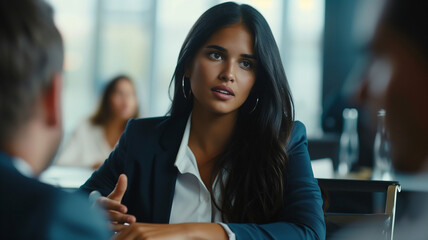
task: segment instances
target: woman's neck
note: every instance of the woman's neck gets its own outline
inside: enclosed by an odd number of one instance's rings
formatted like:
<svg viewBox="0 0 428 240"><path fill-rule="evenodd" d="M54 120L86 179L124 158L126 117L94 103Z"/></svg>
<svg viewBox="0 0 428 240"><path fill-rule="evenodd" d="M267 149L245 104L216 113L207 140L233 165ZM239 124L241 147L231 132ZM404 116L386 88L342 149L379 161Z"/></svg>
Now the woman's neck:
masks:
<svg viewBox="0 0 428 240"><path fill-rule="evenodd" d="M204 162L212 160L222 152L223 152L232 135L236 123L237 113L238 112L225 115L219 115L206 111L200 111L194 108L191 121L191 127L188 146L189 145L199 163L203 164Z"/></svg>

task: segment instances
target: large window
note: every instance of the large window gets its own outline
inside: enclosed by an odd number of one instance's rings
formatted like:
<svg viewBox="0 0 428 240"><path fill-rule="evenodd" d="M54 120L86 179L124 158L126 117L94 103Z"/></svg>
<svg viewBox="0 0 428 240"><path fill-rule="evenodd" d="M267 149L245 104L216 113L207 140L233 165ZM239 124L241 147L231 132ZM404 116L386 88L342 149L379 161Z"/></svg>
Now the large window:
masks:
<svg viewBox="0 0 428 240"><path fill-rule="evenodd" d="M73 1L49 0L55 9L55 20L62 35L65 45L64 81L63 96L63 113L64 125L66 132L75 127L78 121L87 115L94 106L96 100L95 93L94 68L95 44L94 40L97 34L96 19L97 0L77 0Z"/></svg>
<svg viewBox="0 0 428 240"><path fill-rule="evenodd" d="M116 75L121 74L129 75L133 79L136 86L142 117L146 114L150 102L148 97L149 93L152 52L152 45L155 14L153 10L156 1L124 0L120 1L112 0L75 0L71 1L55 0L50 0L55 12L55 20L65 41L65 62L63 98L63 115L66 138L80 122L94 112L99 100L101 92L107 81Z"/></svg>
<svg viewBox="0 0 428 240"><path fill-rule="evenodd" d="M283 9L283 22L282 29L283 33L280 48L282 55L285 70L289 80L296 107L296 119L304 122L309 136L321 134L321 122L320 118L322 109L321 102L322 84L322 39L324 27L324 0L288 0L286 5Z"/></svg>

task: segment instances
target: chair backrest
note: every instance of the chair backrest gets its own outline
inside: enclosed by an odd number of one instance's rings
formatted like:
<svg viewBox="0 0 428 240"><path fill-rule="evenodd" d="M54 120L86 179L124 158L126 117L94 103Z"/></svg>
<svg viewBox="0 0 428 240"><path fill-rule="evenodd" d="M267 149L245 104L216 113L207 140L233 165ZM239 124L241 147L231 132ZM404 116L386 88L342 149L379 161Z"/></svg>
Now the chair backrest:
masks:
<svg viewBox="0 0 428 240"><path fill-rule="evenodd" d="M355 230L350 232L356 233L370 224L371 228L379 231L375 234L383 239L393 239L397 193L401 190L400 185L395 181L378 181L360 180L338 179L318 179L319 186L323 192L325 205L327 209L325 215L327 227L327 238L333 236L335 232L344 228ZM379 212L372 208L372 213L365 210L355 209L345 209L346 202L350 202L351 207L355 203L360 202L364 203L363 194L369 194L370 200L376 203L373 205L379 205L379 201L381 201L382 208ZM375 193L384 193L379 195Z"/></svg>
<svg viewBox="0 0 428 240"><path fill-rule="evenodd" d="M308 148L309 154L312 160L313 159L330 158L333 162L333 166L336 170L338 165L338 161L339 143L340 135L334 134L325 134L320 138L308 138Z"/></svg>

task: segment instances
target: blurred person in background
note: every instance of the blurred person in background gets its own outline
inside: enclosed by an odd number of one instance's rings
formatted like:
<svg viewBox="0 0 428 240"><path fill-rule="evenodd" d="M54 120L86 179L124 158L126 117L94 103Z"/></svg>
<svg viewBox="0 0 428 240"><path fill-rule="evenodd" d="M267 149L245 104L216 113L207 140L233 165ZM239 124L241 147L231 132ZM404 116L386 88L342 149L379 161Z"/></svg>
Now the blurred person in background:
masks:
<svg viewBox="0 0 428 240"><path fill-rule="evenodd" d="M81 123L75 131L63 150L61 152L55 164L67 166L80 166L94 169L98 169L113 149L125 129L127 121L131 118L138 118L138 104L134 86L131 79L124 75L120 75L113 78L106 86L96 112L93 116Z"/></svg>
<svg viewBox="0 0 428 240"><path fill-rule="evenodd" d="M95 209L91 208L86 197L66 193L51 186L40 182L37 178L50 164L57 150L62 136L61 99L63 52L63 45L61 37L53 21L52 10L44 1L34 0L0 1L0 190L0 239L109 239L108 224Z"/></svg>

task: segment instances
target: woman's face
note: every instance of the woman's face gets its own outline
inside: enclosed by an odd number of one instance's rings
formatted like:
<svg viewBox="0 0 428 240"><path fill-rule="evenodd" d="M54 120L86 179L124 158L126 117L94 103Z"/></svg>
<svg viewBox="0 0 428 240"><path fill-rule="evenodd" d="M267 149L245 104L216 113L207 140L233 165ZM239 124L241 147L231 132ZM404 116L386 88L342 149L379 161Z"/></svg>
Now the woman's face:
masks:
<svg viewBox="0 0 428 240"><path fill-rule="evenodd" d="M110 98L111 104L111 108L114 118L122 120L127 120L135 115L137 108L137 102L133 85L129 80L125 79L121 79L116 85Z"/></svg>
<svg viewBox="0 0 428 240"><path fill-rule="evenodd" d="M186 69L186 77L190 78L191 89L194 96L194 111L200 110L222 115L225 114L236 113L248 97L256 78L256 60L253 47L253 37L246 27L239 23L222 28L214 33L200 49L196 54L190 69Z"/></svg>

